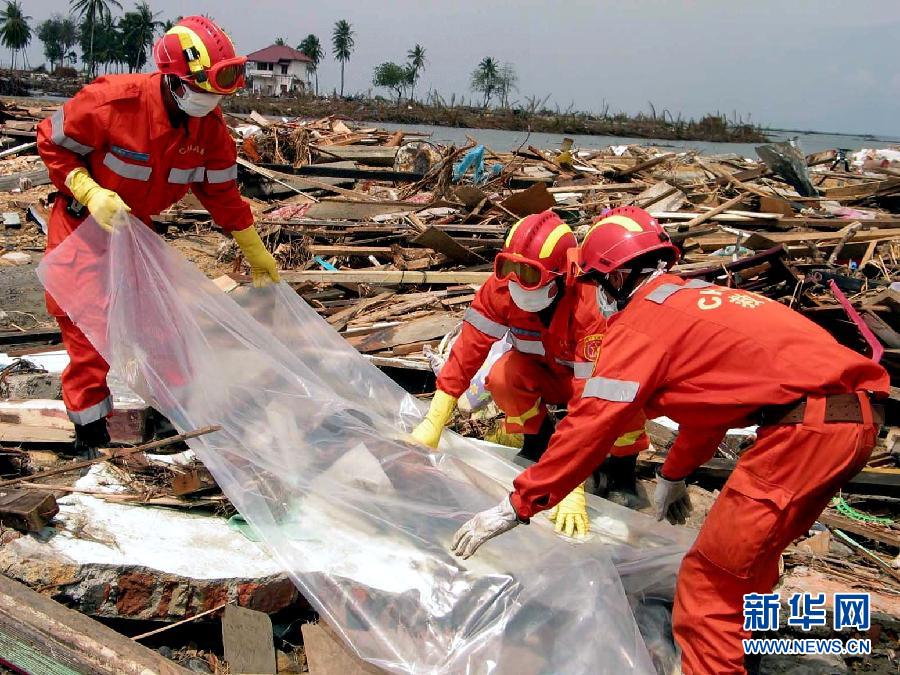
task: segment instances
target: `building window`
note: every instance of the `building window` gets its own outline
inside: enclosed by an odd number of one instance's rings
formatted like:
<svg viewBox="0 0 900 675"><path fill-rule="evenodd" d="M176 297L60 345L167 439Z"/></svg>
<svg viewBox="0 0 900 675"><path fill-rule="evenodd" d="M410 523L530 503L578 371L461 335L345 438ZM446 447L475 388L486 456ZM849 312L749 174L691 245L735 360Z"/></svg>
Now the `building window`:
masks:
<svg viewBox="0 0 900 675"><path fill-rule="evenodd" d="M286 75L288 72L288 65L286 64L281 64L281 74Z"/></svg>

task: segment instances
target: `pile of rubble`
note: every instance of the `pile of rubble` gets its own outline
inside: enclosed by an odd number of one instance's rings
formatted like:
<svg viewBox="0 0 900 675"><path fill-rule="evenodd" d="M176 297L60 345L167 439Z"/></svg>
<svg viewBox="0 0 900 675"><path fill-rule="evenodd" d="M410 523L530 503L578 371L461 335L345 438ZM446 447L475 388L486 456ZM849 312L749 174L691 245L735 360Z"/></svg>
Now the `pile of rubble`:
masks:
<svg viewBox="0 0 900 675"><path fill-rule="evenodd" d="M679 273L759 293L795 308L856 350L880 360L890 372L894 394L889 406L896 412L900 372L900 151L888 150L847 154L839 149L805 156L788 143L760 146L757 161L734 155L705 155L641 146L614 146L598 151L578 151L567 141L552 151L525 145L513 151L496 151L473 140L463 147L440 147L419 134L352 127L338 119L276 121L254 114L228 117L239 152L239 182L255 213L261 235L278 260L284 279L361 353L418 394L434 389L430 354L447 352L451 334L491 268L509 227L520 218L552 207L581 235L604 209L631 204L650 210L683 249ZM40 485L44 495L89 495L109 502L201 510L220 520L234 514L207 471L189 457L137 452L115 462L116 488L112 491L75 481L61 449L71 441L72 430L59 397L59 375L65 363L55 326L40 306L18 306L2 287L0 297L12 299L0 314L0 433L0 473L18 482L16 495ZM900 432L890 426L865 469L820 519L821 532L790 549L785 561L798 589L825 580L878 593L877 607L895 622L900 615L900 530L896 498L900 484ZM20 269L38 261L44 243L49 188L46 170L33 153L34 126L55 108L6 105L0 107L0 134L9 149L0 151L0 266ZM197 200L190 195L155 219L158 231L228 292L249 278L235 244L218 230ZM142 444L163 426L152 411L123 388L116 388L116 411L110 426L115 441ZM697 474L709 502L753 433L731 438ZM86 611L105 617L115 603L95 601L98 588L37 574L32 583L63 595ZM19 529L39 531L60 508L32 497L9 508L0 505L0 521L8 525L13 510ZM666 426L650 423L655 449L641 455L640 466L649 475L661 461L674 436ZM170 621L212 607L187 601L152 618ZM14 535L3 535L0 557L7 572L28 566L9 552ZM232 585L214 597L247 605L251 596ZM485 425L464 419L458 428L483 433Z"/></svg>

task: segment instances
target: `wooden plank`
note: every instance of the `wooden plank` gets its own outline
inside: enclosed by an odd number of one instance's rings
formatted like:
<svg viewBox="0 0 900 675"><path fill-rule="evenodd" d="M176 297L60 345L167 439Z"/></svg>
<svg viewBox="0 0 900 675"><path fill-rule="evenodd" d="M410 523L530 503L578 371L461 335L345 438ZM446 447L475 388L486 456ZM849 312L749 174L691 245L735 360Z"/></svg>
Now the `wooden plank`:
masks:
<svg viewBox="0 0 900 675"><path fill-rule="evenodd" d="M569 193L577 193L597 191L598 192L610 192L640 190L645 189L645 184L641 182L627 182L623 183L601 183L584 185L580 184L576 185L558 186L547 188L547 190L550 194Z"/></svg>
<svg viewBox="0 0 900 675"><path fill-rule="evenodd" d="M25 532L39 532L60 510L53 495L45 491L14 488L0 491L0 524Z"/></svg>
<svg viewBox="0 0 900 675"><path fill-rule="evenodd" d="M676 153L667 153L660 156L644 161L629 168L618 170L614 170L610 172L618 178L622 178L627 177L639 172L644 171L676 157Z"/></svg>
<svg viewBox="0 0 900 675"><path fill-rule="evenodd" d="M754 232L747 240L744 245L752 249L770 248L779 244L801 244L806 241L819 242L832 242L836 243L844 237L845 232L830 232ZM900 228L892 228L890 229L882 229L858 230L848 241L858 242L879 239L892 239L900 237ZM848 225L847 221L841 221L844 226ZM865 224L869 224L868 220Z"/></svg>
<svg viewBox="0 0 900 675"><path fill-rule="evenodd" d="M828 199L860 199L874 195L896 187L900 187L900 179L896 178L893 178L884 180L844 186L828 188L824 188L824 197Z"/></svg>
<svg viewBox="0 0 900 675"><path fill-rule="evenodd" d="M61 333L59 329L39 329L27 331L5 332L0 332L0 345L4 345L23 344L37 342L51 342L55 344L61 342Z"/></svg>
<svg viewBox="0 0 900 675"><path fill-rule="evenodd" d="M741 193L716 207L697 216L684 225L687 230L703 223L735 206L746 199L749 195L745 191Z"/></svg>
<svg viewBox="0 0 900 675"><path fill-rule="evenodd" d="M222 636L225 659L229 667L229 672L234 674L273 675L277 672L272 623L268 615L259 611L227 604L222 617Z"/></svg>
<svg viewBox="0 0 900 675"><path fill-rule="evenodd" d="M492 272L483 272L461 271L456 272L436 271L373 271L359 270L317 271L310 270L306 271L280 271L281 279L289 283L361 283L373 285L396 285L427 284L442 285L465 284L482 284L491 276Z"/></svg>
<svg viewBox="0 0 900 675"><path fill-rule="evenodd" d="M446 256L450 259L465 264L472 264L486 261L483 257L473 252L453 239L449 234L434 227L429 227L412 239L411 243L429 248Z"/></svg>
<svg viewBox="0 0 900 675"><path fill-rule="evenodd" d="M502 208L518 216L523 217L549 209L556 205L556 200L543 183L536 183L525 190L514 193L499 204Z"/></svg>
<svg viewBox="0 0 900 675"><path fill-rule="evenodd" d="M408 370L415 370L419 371L432 372L430 364L426 361L419 361L408 359L362 354L364 358L374 365L382 368L387 367Z"/></svg>
<svg viewBox="0 0 900 675"><path fill-rule="evenodd" d="M460 321L460 317L447 313L440 313L403 323L395 327L384 329L359 337L348 338L348 342L361 352L372 352L394 347L398 345L409 344L438 337L442 337L455 327Z"/></svg>
<svg viewBox="0 0 900 675"><path fill-rule="evenodd" d="M77 611L68 608L4 576L0 576L0 652L4 660L24 672L58 675L77 673L92 673L98 675L189 675L190 671Z"/></svg>
<svg viewBox="0 0 900 675"><path fill-rule="evenodd" d="M846 517L827 509L816 520L831 528L839 529L870 540L875 541L900 549L900 533L881 526L872 526Z"/></svg>
<svg viewBox="0 0 900 675"><path fill-rule="evenodd" d="M310 675L385 675L386 672L362 660L333 633L330 629L326 629L326 624L320 622L319 624L305 624L301 626L301 632Z"/></svg>
<svg viewBox="0 0 900 675"><path fill-rule="evenodd" d="M862 494L866 495L895 496L900 488L900 470L870 469L864 469L843 486L842 491L848 494ZM692 475L724 484L733 471L735 462L727 459L714 458L701 466ZM655 473L665 460L664 456L645 457L638 458L638 466L642 471Z"/></svg>
<svg viewBox="0 0 900 675"><path fill-rule="evenodd" d="M305 215L312 219L331 220L364 221L377 216L415 211L422 208L422 204L413 204L380 203L343 200L328 200L311 205Z"/></svg>
<svg viewBox="0 0 900 675"><path fill-rule="evenodd" d="M353 305L345 309L338 312L327 319L328 323L337 331L342 330L350 320L369 307L381 303L394 295L394 291L388 291L379 294L373 297L360 299Z"/></svg>
<svg viewBox="0 0 900 675"><path fill-rule="evenodd" d="M393 167L398 150L397 147L374 146L358 145L344 145L342 146L332 145L327 146L327 154L335 156L345 160L350 160L366 166L382 166Z"/></svg>
<svg viewBox="0 0 900 675"><path fill-rule="evenodd" d="M71 443L74 439L74 427L70 430L65 430L46 427L40 427L0 422L0 442L17 443Z"/></svg>

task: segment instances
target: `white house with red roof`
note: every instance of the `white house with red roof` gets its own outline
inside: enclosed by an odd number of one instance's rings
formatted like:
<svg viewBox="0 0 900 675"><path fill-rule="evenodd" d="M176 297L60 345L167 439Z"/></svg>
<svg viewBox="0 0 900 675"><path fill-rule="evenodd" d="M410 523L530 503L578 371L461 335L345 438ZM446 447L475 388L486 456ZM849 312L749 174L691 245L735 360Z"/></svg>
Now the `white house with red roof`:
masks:
<svg viewBox="0 0 900 675"><path fill-rule="evenodd" d="M314 65L311 59L298 50L284 45L274 44L247 55L246 79L248 88L256 94L267 96L274 96L290 94L307 86L308 81L314 70Z"/></svg>

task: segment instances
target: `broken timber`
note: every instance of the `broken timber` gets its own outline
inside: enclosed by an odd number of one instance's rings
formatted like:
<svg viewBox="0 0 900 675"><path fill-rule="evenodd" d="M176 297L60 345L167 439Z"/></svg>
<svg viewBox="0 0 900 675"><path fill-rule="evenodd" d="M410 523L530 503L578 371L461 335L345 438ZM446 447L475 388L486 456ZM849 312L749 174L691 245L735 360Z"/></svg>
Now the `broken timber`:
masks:
<svg viewBox="0 0 900 675"><path fill-rule="evenodd" d="M352 270L324 271L287 271L279 271L282 280L289 283L302 283L306 282L321 283L361 283L373 285L399 285L422 284L446 285L461 284L482 284L491 276L492 272L464 271L384 271Z"/></svg>
<svg viewBox="0 0 900 675"><path fill-rule="evenodd" d="M190 672L158 654L77 611L68 608L4 576L0 576L0 655L3 661L13 666L20 672L53 675L69 675L73 673L93 673L101 675L143 675L151 673L162 675L186 675Z"/></svg>

